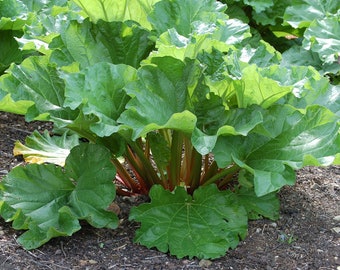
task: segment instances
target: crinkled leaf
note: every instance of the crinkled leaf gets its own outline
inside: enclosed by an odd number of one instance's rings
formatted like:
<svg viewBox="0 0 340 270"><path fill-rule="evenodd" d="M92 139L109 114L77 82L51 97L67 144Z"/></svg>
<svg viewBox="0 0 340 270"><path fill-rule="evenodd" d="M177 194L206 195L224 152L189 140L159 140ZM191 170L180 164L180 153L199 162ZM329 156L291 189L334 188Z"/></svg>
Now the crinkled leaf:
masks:
<svg viewBox="0 0 340 270"><path fill-rule="evenodd" d="M233 81L233 87L237 97L238 107L245 108L250 105L255 104L260 105L264 108L267 108L291 91L291 87L287 86L282 86L276 81L272 79L268 76L262 76L259 71L256 65L250 65L242 70L242 79Z"/></svg>
<svg viewBox="0 0 340 270"><path fill-rule="evenodd" d="M203 155L207 154L212 151L215 146L218 137L225 135L241 135L245 136L255 127L262 122L262 115L260 107L252 106L245 109L232 109L228 111L224 111L220 112L216 111L216 114L211 114L212 110L206 110L202 111L202 115L205 115L204 124L201 128L202 129L196 128L192 135L192 142L198 152L199 152ZM209 127L209 123L211 125L215 122L219 124L215 128ZM218 119L222 120L218 123Z"/></svg>
<svg viewBox="0 0 340 270"><path fill-rule="evenodd" d="M22 52L18 49L18 44L15 39L15 35L14 35L13 31L0 31L0 49L1 47L0 54L0 75L8 68L11 63L17 63L22 61Z"/></svg>
<svg viewBox="0 0 340 270"><path fill-rule="evenodd" d="M219 21L213 24L206 25L202 23L202 25L195 25L195 28L189 38L179 34L174 28L169 29L160 36L156 43L157 52L151 53L151 58L153 54L157 57L164 56L171 56L178 59L183 60L187 58L195 59L199 53L205 51L210 52L216 49L222 52L226 52L235 45L236 46L240 44L245 39L250 36L249 26L238 20L231 19L227 20Z"/></svg>
<svg viewBox="0 0 340 270"><path fill-rule="evenodd" d="M117 64L123 63L132 66L136 68L140 66L140 62L147 57L150 52L154 47L154 43L149 39L150 32L142 28L138 25L134 23L130 22L123 23L121 22L112 22L108 23L103 21L98 21L97 24L98 33L97 36L97 41L102 43L109 52L112 63ZM93 32L93 29L90 30Z"/></svg>
<svg viewBox="0 0 340 270"><path fill-rule="evenodd" d="M260 25L276 25L279 23L281 24L282 19L286 8L292 5L292 0L284 0L286 1L278 0L272 0L270 1L266 0L256 1L246 0L249 4L249 5L253 6L254 10L252 13L252 18Z"/></svg>
<svg viewBox="0 0 340 270"><path fill-rule="evenodd" d="M100 62L110 61L110 56L108 51L106 47L101 42L97 42L96 37L91 31L93 24L88 20L86 20L81 23L74 21L65 22L61 27L60 32L60 36L54 38L50 46L54 51L51 57L51 62L59 63L57 65L63 65L67 66L75 62L79 63L80 67L85 68L94 64Z"/></svg>
<svg viewBox="0 0 340 270"><path fill-rule="evenodd" d="M189 134L193 129L197 118L188 110L187 103L189 103L190 93L197 83L197 77L196 66L191 62L187 65L181 61L170 57L163 58L154 58L154 65L143 65L138 71L139 80L131 83L127 85L126 90L133 98L128 102L126 111L124 111L118 121L133 129L133 139L137 138L157 129L168 128L180 130Z"/></svg>
<svg viewBox="0 0 340 270"><path fill-rule="evenodd" d="M80 226L78 219L86 219L92 226L113 228L117 227L118 219L112 212L106 212L107 208L114 198L115 194L115 188L112 180L115 175L115 169L110 162L110 153L103 146L84 144L74 148L67 159L65 169L51 164L46 165L30 164L25 167L16 167L4 178L0 185L0 192L1 203L0 214L8 221L13 220L13 225L17 229L29 229L17 239L27 249L37 248L54 237L70 235L79 230Z"/></svg>
<svg viewBox="0 0 340 270"><path fill-rule="evenodd" d="M219 191L215 185L210 185L201 187L194 192L193 196L188 195L184 188L178 187L172 192L166 191L162 187L157 185L152 188L150 192L151 203L141 205L132 209L130 215L130 219L141 222L141 228L136 231L135 241L149 247L147 248L155 247L164 253L169 250L171 254L181 258L185 256L203 258L216 258L224 255L229 248L235 248L238 243L240 238L243 239L247 232L247 214L244 208L237 203L237 199L235 195L229 191Z"/></svg>
<svg viewBox="0 0 340 270"><path fill-rule="evenodd" d="M318 20L313 21L310 25L306 30L304 34L303 46L305 49L309 49L317 53L322 61L328 63L332 63L337 62L339 67L338 66L338 71L340 71L340 65L338 62L338 58L340 54L340 12L334 15L329 15ZM339 8L340 10L340 3Z"/></svg>
<svg viewBox="0 0 340 270"><path fill-rule="evenodd" d="M33 101L34 105L30 107L26 115L26 119L30 121L32 120L41 114L47 113L51 114L51 118L68 119L66 120L73 119L77 116L77 111L71 111L70 109L63 106L64 100L64 91L65 85L63 81L60 77L55 66L48 61L48 57L29 57L23 61L20 65L12 65L9 70L10 76L6 76L1 83L1 87L10 94L14 101L22 100Z"/></svg>
<svg viewBox="0 0 340 270"><path fill-rule="evenodd" d="M132 20L136 21L144 27L150 29L151 29L151 26L147 19L148 14L151 12L153 5L160 0L122 0L118 1L112 0L73 0L76 4L80 6L86 14L90 17L93 22L97 22L98 20L102 20L110 22L113 21L123 21Z"/></svg>
<svg viewBox="0 0 340 270"><path fill-rule="evenodd" d="M336 13L339 8L339 4L338 0L293 0L291 6L287 7L284 16L284 20L289 24L295 28L301 28L308 27L313 20L319 19L323 19L327 13Z"/></svg>
<svg viewBox="0 0 340 270"><path fill-rule="evenodd" d="M258 13L265 10L266 9L273 6L273 0L258 0L254 1L250 0L243 0L244 4L252 6L257 13Z"/></svg>
<svg viewBox="0 0 340 270"><path fill-rule="evenodd" d="M135 69L126 65L115 65L104 62L94 65L78 73L63 74L66 83L65 94L65 101L64 106L68 106L74 109L80 107L84 115L94 115L98 117L98 122L91 125L90 129L98 135L101 136L108 136L118 130L116 121L120 115L125 110L125 106L130 99L130 97L125 92L124 88L127 83L135 81L137 78Z"/></svg>
<svg viewBox="0 0 340 270"><path fill-rule="evenodd" d="M281 65L288 68L292 66L312 66L318 70L322 70L322 62L318 54L310 50L306 50L301 47L296 45L297 46L293 46L289 49L282 53L282 60Z"/></svg>
<svg viewBox="0 0 340 270"><path fill-rule="evenodd" d="M281 81L282 84L293 85L293 89L292 93L283 98L282 102L289 104L297 108L305 109L310 104L317 104L326 107L339 116L340 106L340 85L331 85L328 79L320 75L318 71L311 67L299 66L293 66L288 69L282 69L278 70L274 67L270 68L277 79ZM282 80L283 77L286 80Z"/></svg>
<svg viewBox="0 0 340 270"><path fill-rule="evenodd" d="M1 1L0 2L0 29L3 30L21 30L22 27L26 24L30 17L29 12L26 6L23 2L24 1L16 0L3 0Z"/></svg>
<svg viewBox="0 0 340 270"><path fill-rule="evenodd" d="M282 58L280 53L273 48L270 44L266 42L261 40L255 49L248 45L245 46L239 51L240 55L239 57L240 61L245 62L251 64L255 64L259 67L264 67L280 63Z"/></svg>
<svg viewBox="0 0 340 270"><path fill-rule="evenodd" d="M10 95L6 92L1 92L1 87L0 89L0 111L8 112L16 114L24 115L27 111L27 109L33 105L34 103L31 101L27 101L23 100L15 102L13 100ZM1 81L0 83L1 85ZM2 95L3 93L3 97Z"/></svg>
<svg viewBox="0 0 340 270"><path fill-rule="evenodd" d="M34 131L32 135L28 136L25 140L25 144L23 144L19 141L15 141L15 146L13 151L15 155L23 155L26 162L39 164L46 163L50 163L55 164L60 166L64 166L66 158L69 154L71 149L75 146L79 144L79 138L76 134L68 136L68 133L66 132L60 136L55 136L51 137L46 129L42 135L38 131Z"/></svg>
<svg viewBox="0 0 340 270"><path fill-rule="evenodd" d="M256 128L256 133L243 137L238 136L220 137L213 152L220 167L224 167L233 162L248 171L253 176L254 188L257 196L262 196L277 190L283 186L295 183L295 175L294 170L309 165L327 166L333 163L340 148L339 125L337 122L337 117L331 112L323 107L315 105L308 107L304 115L292 107L286 106L273 106L263 117L264 119L263 124Z"/></svg>
<svg viewBox="0 0 340 270"><path fill-rule="evenodd" d="M279 219L280 202L276 193L277 192L270 193L266 195L260 197L256 196L255 192L254 192L253 188L248 188L242 187L238 189L237 188L236 193L240 204L244 206L248 213L248 218L254 220L264 217L274 220Z"/></svg>
<svg viewBox="0 0 340 270"><path fill-rule="evenodd" d="M66 159L65 170L67 175L71 180L76 181L76 185L70 196L70 202L71 208L76 214L79 219L84 219L90 224L95 227L100 228L104 227L113 229L118 226L118 217L112 212L108 212L107 209L115 197L115 185L112 183L115 176L115 168L110 161L111 153L103 146L92 144L85 144L72 149L70 156Z"/></svg>
<svg viewBox="0 0 340 270"><path fill-rule="evenodd" d="M153 47L153 43L149 38L149 31L145 30L135 23L131 22L106 22L101 20L94 24L87 20L80 23L76 21L72 21L64 24L60 31L60 36L56 37L49 47L54 50L51 57L51 61L63 66L67 66L75 62L79 63L81 68L85 68L100 62L110 62L116 64L123 63L137 67L140 65L140 61L146 57Z"/></svg>
<svg viewBox="0 0 340 270"><path fill-rule="evenodd" d="M24 34L19 38L17 40L22 50L33 51L37 51L43 54L50 54L48 47L54 37L59 36L62 26L67 25L69 20L77 20L82 21L83 19L78 13L77 7L70 2L66 0L39 1L33 0L35 1L24 1L30 11L34 11L34 20L31 21L30 24L23 28Z"/></svg>
<svg viewBox="0 0 340 270"><path fill-rule="evenodd" d="M161 1L155 4L153 11L149 14L148 18L154 29L160 34L166 32L168 29L175 28L177 32L181 35L188 37L194 28L194 23L197 22L201 24L207 25L215 23L219 19L226 19L227 17L223 12L226 6L214 0L174 0L172 1Z"/></svg>

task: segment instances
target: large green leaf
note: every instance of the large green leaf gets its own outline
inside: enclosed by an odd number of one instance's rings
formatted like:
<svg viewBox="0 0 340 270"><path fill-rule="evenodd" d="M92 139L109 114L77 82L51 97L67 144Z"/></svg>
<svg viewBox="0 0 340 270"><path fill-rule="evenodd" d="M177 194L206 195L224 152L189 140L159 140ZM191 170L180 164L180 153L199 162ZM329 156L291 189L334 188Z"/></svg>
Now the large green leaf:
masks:
<svg viewBox="0 0 340 270"><path fill-rule="evenodd" d="M283 186L295 183L295 175L294 170L309 165L326 166L332 164L340 150L339 124L337 122L338 118L331 112L323 107L315 105L308 107L304 114L289 106L275 106L270 109L264 117L263 124L256 128L256 133L250 134L246 137L235 136L219 137L218 141L214 150L215 158L220 167L224 167L233 162L237 163L241 167L250 173L251 181L253 181L255 190L257 196L262 196L277 190Z"/></svg>
<svg viewBox="0 0 340 270"><path fill-rule="evenodd" d="M146 28L151 29L151 26L147 19L148 14L150 13L152 9L154 4L160 0L122 0L118 1L112 0L73 0L76 4L80 6L86 14L90 17L93 22L97 22L98 20L102 20L110 22L113 21L122 21L133 20L137 22L141 25Z"/></svg>
<svg viewBox="0 0 340 270"><path fill-rule="evenodd" d="M53 119L74 119L78 113L67 108L63 107L64 99L64 91L65 85L62 79L60 78L56 68L53 64L49 63L48 57L42 56L40 57L30 57L26 59L19 65L12 65L9 70L10 76L6 76L1 82L1 88L10 93L13 100L16 101L23 100L32 101L35 103L29 109L26 115L26 119L30 121L34 119L41 114L49 113Z"/></svg>
<svg viewBox="0 0 340 270"><path fill-rule="evenodd" d="M86 219L92 226L114 228L118 226L118 219L114 213L105 211L114 198L115 194L115 187L112 181L116 170L110 162L110 153L103 146L84 144L74 148L66 161L65 170L52 164L44 165L31 164L24 167L16 167L2 181L0 187L0 213L6 221L12 221L15 229L29 229L17 239L27 249L37 248L54 237L70 235L79 230L80 226L78 219Z"/></svg>
<svg viewBox="0 0 340 270"><path fill-rule="evenodd" d="M155 4L153 11L150 13L148 18L155 30L160 34L165 33L168 29L175 28L177 32L181 35L188 37L195 27L194 24L197 23L201 25L205 24L205 26L216 23L220 19L226 19L227 17L223 12L226 6L214 0L173 0L171 1L161 1Z"/></svg>
<svg viewBox="0 0 340 270"><path fill-rule="evenodd" d="M323 19L327 13L336 13L340 6L338 0L292 0L292 5L287 8L284 15L284 20L289 24L295 28L304 28L309 26L312 21L319 19Z"/></svg>
<svg viewBox="0 0 340 270"><path fill-rule="evenodd" d="M77 20L82 21L83 19L78 13L77 6L70 3L70 1L64 0L55 0L43 1L33 0L29 1L25 0L25 4L33 14L34 19L30 21L29 25L23 28L23 35L19 38L17 40L22 50L33 51L38 51L43 54L50 54L48 47L53 38L60 35L60 29L65 25L67 25L69 20Z"/></svg>
<svg viewBox="0 0 340 270"><path fill-rule="evenodd" d="M67 66L75 62L82 68L85 68L99 62L110 62L115 64L124 63L136 67L140 66L140 61L144 59L153 48L153 43L149 38L150 33L135 23L131 22L107 22L100 20L95 24L87 20L80 23L77 21L71 21L64 24L60 30L60 36L55 37L49 47L54 50L51 57L51 61L57 63L62 66Z"/></svg>
<svg viewBox="0 0 340 270"><path fill-rule="evenodd" d="M187 65L183 62L171 57L166 57L162 58L153 58L153 65L144 65L138 71L139 80L135 82L130 83L126 88L127 93L133 97L127 104L127 109L121 116L118 121L133 129L133 139L137 138L157 129L168 128L179 130L188 133L192 132L196 122L196 118L191 112L187 110L190 102L190 96L197 83L197 69L195 64L191 61Z"/></svg>
<svg viewBox="0 0 340 270"><path fill-rule="evenodd" d="M245 108L253 104L261 105L263 108L267 108L273 104L281 98L292 91L292 87L288 86L283 86L268 76L263 76L259 71L256 65L250 65L242 70L242 79L233 81L233 87L236 94L238 106L241 108Z"/></svg>
<svg viewBox="0 0 340 270"><path fill-rule="evenodd" d="M232 19L227 20L225 19L212 24L198 23L194 25L190 36L186 37L178 32L175 28L171 28L160 35L156 42L157 51L152 53L150 59L154 53L155 57L166 56L171 56L183 61L185 58L189 58L193 59L197 58L198 54L204 52L202 51L210 52L215 49L217 49L222 52L226 52L231 48L240 45L244 39L250 36L249 26L238 20Z"/></svg>
<svg viewBox="0 0 340 270"><path fill-rule="evenodd" d="M24 115L26 113L28 108L32 106L35 103L31 101L28 101L22 100L20 101L14 102L12 98L11 99L10 94L5 94L8 92L3 92L4 95L2 97L1 88L0 91L0 111L9 112L11 113Z"/></svg>
<svg viewBox="0 0 340 270"><path fill-rule="evenodd" d="M236 189L236 193L238 197L240 204L244 206L248 213L248 218L254 220L258 219L262 217L271 218L269 219L275 220L279 218L280 202L276 193L277 192L270 193L261 197L256 196L255 192L254 192L253 188L249 188L241 187L242 188Z"/></svg>
<svg viewBox="0 0 340 270"><path fill-rule="evenodd" d="M126 65L115 65L104 62L94 65L78 73L63 74L66 83L65 94L65 101L64 106L70 106L73 110L80 107L84 115L94 115L98 117L98 122L94 124L89 128L99 136L108 136L117 131L118 129L116 121L121 114L125 109L126 104L130 98L126 93L124 88L127 83L135 81L137 78L135 69Z"/></svg>
<svg viewBox="0 0 340 270"><path fill-rule="evenodd" d="M265 9L269 8L273 6L273 0L258 0L254 1L250 0L243 0L244 4L252 6L254 10L258 13L265 10Z"/></svg>
<svg viewBox="0 0 340 270"><path fill-rule="evenodd" d="M13 151L14 155L23 155L26 162L39 164L46 163L50 163L62 166L64 166L66 158L69 154L71 149L75 146L79 144L79 138L76 134L68 136L67 131L61 136L55 136L51 137L46 129L42 135L38 131L34 131L32 135L28 136L25 140L25 144L23 144L19 141L15 141L15 146Z"/></svg>
<svg viewBox="0 0 340 270"><path fill-rule="evenodd" d="M245 136L255 127L262 122L262 115L261 108L257 106L252 106L245 109L232 109L228 111L223 111L221 112L207 109L202 111L203 116L204 114L204 119L198 119L198 122L203 122L202 125L195 129L192 135L192 142L195 147L197 151L203 155L210 153L215 146L217 140L219 136L228 135L241 135ZM213 126L217 124L217 126Z"/></svg>
<svg viewBox="0 0 340 270"><path fill-rule="evenodd" d="M18 63L22 61L22 52L18 49L18 44L15 39L15 36L13 31L7 30L9 31L0 31L0 48L1 46L0 55L0 75L8 68L10 64L14 62Z"/></svg>
<svg viewBox="0 0 340 270"><path fill-rule="evenodd" d="M324 17L322 19L313 21L310 25L306 30L304 34L303 47L311 50L318 53L321 60L327 63L338 63L338 59L340 52L340 10L337 14ZM340 69L340 67L338 67L338 72ZM339 5L339 11L340 9L340 3Z"/></svg>
<svg viewBox="0 0 340 270"><path fill-rule="evenodd" d="M27 7L23 2L24 1L16 0L4 0L0 1L0 29L3 30L21 30L22 27L29 21L30 17Z"/></svg>
<svg viewBox="0 0 340 270"><path fill-rule="evenodd" d="M185 256L203 258L216 258L222 256L230 248L235 248L239 241L245 237L247 232L247 214L243 206L237 204L237 197L229 191L219 191L215 185L210 185L197 189L192 196L188 195L184 188L178 187L172 192L164 190L162 187L157 185L152 188L150 192L151 203L141 205L132 209L130 215L130 219L141 222L141 228L136 231L135 241L147 246L148 248L155 247L163 252L167 252L180 258Z"/></svg>

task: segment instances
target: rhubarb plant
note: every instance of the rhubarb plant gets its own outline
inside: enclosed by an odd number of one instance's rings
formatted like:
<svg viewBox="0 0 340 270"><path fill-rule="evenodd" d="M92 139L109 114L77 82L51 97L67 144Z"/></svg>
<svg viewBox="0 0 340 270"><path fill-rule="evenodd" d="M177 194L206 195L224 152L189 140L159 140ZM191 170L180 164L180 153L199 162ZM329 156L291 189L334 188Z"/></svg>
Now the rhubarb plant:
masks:
<svg viewBox="0 0 340 270"><path fill-rule="evenodd" d="M53 237L70 235L80 229L78 219L85 219L94 227L117 228L117 216L107 209L117 194L127 196L149 195L151 201L131 209L130 219L142 223L136 233L135 242L179 257L218 258L246 237L248 220L262 218L277 219L279 215L279 201L276 193L284 186L295 184L295 171L305 166L326 166L340 163L339 110L339 85L329 80L320 66L287 59L267 41L262 40L245 17L231 18L231 10L238 10L235 5L226 5L214 0L142 0L128 1L76 0L68 1L50 1L47 9L36 11L41 17L40 24L23 29L23 36L18 40L22 50L29 48L36 52L17 64L13 63L0 78L0 96L25 105L15 113L25 113L26 120L48 120L54 123L54 136L47 132L40 134L36 132L27 138L25 144L16 143L14 154L23 155L28 163L38 163L14 168L0 183L0 215L7 221L13 221L13 228L28 230L19 237L19 242L27 249L37 248ZM333 45L331 50L324 51L318 61L329 61L335 54ZM310 54L318 53L320 46L307 46L300 44ZM259 13L265 11L267 3L253 9ZM9 111L3 100L0 109ZM332 36L332 44L338 42L337 36ZM51 17L42 16L50 11ZM285 53L291 55L293 47ZM284 8L288 14L293 10ZM43 41L44 48L38 46Z"/></svg>

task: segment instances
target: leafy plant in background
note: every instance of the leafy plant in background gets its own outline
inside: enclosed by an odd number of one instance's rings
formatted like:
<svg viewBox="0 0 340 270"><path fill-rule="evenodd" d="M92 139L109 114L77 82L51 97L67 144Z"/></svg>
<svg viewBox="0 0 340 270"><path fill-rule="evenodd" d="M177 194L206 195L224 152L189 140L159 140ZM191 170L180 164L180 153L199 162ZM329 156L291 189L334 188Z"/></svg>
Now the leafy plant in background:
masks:
<svg viewBox="0 0 340 270"><path fill-rule="evenodd" d="M78 219L86 219L92 226L114 228L118 225L116 215L107 210L116 193L124 195L148 194L151 201L132 209L129 218L142 223L135 236L135 242L181 257L216 258L221 256L246 236L248 219L265 218L278 219L279 202L276 193L285 185L294 185L295 171L307 165L324 166L340 163L339 110L339 86L322 75L331 71L336 78L338 71L331 61L338 54L333 51L322 52L318 46L297 44L280 53L269 43L259 38L260 30L250 23L247 3L228 3L228 7L214 0L159 1L155 0L113 1L74 0L49 2L46 7L35 10L27 4L28 11L39 15L37 20L22 27L23 36L17 39L23 51L28 48L36 52L18 64L12 64L0 78L0 96L23 104L27 121L41 119L53 121L56 135L34 133L26 139L25 145L17 142L14 150L16 154L22 154L28 162L40 163L14 168L0 183L0 213L6 221L13 221L13 228L27 230L18 240L27 249L37 248L53 237L69 235L80 229ZM298 50L313 55L318 54L318 60L306 62L289 59ZM282 6L275 27L285 19L292 10ZM268 11L269 5L251 6L255 14ZM312 35L314 20L305 31L305 40ZM231 10L238 10L242 20L230 18ZM0 109L9 110L2 102ZM328 69L330 62L335 68Z"/></svg>

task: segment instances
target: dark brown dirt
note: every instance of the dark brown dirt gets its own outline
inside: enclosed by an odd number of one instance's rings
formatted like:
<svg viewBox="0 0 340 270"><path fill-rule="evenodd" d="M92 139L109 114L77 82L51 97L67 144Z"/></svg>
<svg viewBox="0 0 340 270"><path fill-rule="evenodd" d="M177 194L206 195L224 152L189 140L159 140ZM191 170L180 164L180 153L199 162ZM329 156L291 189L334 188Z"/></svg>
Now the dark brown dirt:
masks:
<svg viewBox="0 0 340 270"><path fill-rule="evenodd" d="M17 244L16 239L20 233L11 229L11 225L0 218L0 269L174 269L242 269L246 270L257 269L261 270L278 269L308 269L340 270L340 222L339 218L340 184L340 166L331 166L327 168L308 167L299 171L297 183L294 187L284 187L280 193L281 203L281 218L274 222L266 219L250 222L248 237L234 250L227 253L224 257L212 261L180 259L132 243L134 232L138 224L127 221L127 214L130 207L136 203L136 199L118 198L122 212L121 216L122 224L117 230L95 229L83 223L83 229L71 237L54 239L37 250L27 251ZM22 140L34 129L42 130L51 126L39 122L27 124L22 117L4 113L0 113L0 178L6 174L11 168L23 162L12 156L14 140Z"/></svg>

